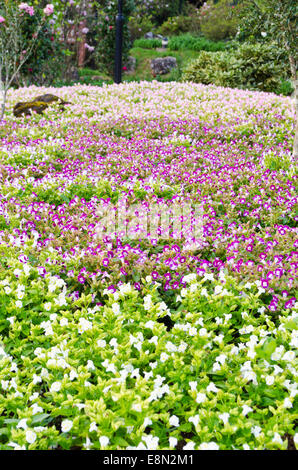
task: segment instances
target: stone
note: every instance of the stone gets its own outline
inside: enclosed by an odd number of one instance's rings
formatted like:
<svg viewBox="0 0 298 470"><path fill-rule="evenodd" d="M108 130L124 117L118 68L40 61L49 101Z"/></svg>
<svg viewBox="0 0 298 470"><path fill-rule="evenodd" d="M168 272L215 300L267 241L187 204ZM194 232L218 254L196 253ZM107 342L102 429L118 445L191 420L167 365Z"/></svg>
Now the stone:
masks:
<svg viewBox="0 0 298 470"><path fill-rule="evenodd" d="M144 38L147 39L154 39L154 34L151 32L147 32L146 34L145 32Z"/></svg>
<svg viewBox="0 0 298 470"><path fill-rule="evenodd" d="M177 62L176 58L171 56L166 56L168 57L161 57L154 59L151 60L151 69L153 74L156 75L161 75L169 73L172 69L177 67Z"/></svg>

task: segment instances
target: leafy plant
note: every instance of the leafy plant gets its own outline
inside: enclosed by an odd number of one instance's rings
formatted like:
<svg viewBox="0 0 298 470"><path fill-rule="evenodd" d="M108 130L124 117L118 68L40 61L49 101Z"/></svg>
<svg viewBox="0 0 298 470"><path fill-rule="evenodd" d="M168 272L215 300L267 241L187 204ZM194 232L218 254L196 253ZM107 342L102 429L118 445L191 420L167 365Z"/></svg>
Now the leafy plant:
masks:
<svg viewBox="0 0 298 470"><path fill-rule="evenodd" d="M168 45L169 49L174 50L187 50L200 51L202 50L215 52L216 51L221 51L226 49L226 44L221 41L217 42L211 41L203 37L195 37L188 33L186 34L182 34L178 36L174 36L170 38Z"/></svg>
<svg viewBox="0 0 298 470"><path fill-rule="evenodd" d="M245 88L253 90L258 90L270 92L275 92L279 89L281 76L286 76L287 72L282 61L277 59L279 51L278 47L275 43L255 44L247 44L245 43L235 50L214 53L208 52L201 52L199 58L186 67L183 74L182 79L188 81L192 81L199 83L209 84L213 83L217 85L236 88Z"/></svg>
<svg viewBox="0 0 298 470"><path fill-rule="evenodd" d="M133 47L139 47L145 49L154 49L162 46L162 41L159 39L138 39L134 41Z"/></svg>

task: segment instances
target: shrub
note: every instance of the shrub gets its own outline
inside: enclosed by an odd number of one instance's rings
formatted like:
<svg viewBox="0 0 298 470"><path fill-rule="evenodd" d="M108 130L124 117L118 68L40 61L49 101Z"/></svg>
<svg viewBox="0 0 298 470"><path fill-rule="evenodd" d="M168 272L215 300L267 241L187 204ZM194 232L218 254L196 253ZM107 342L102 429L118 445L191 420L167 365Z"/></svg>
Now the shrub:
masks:
<svg viewBox="0 0 298 470"><path fill-rule="evenodd" d="M201 51L198 59L196 59L190 62L183 71L182 77L182 81L189 81L197 83L209 84L222 85L221 77L223 72L227 71L229 60L229 54L222 52L216 52L214 53L205 51Z"/></svg>
<svg viewBox="0 0 298 470"><path fill-rule="evenodd" d="M235 6L231 5L230 0L220 0L216 5L213 1L209 1L204 4L200 11L201 15L201 31L207 38L215 41L234 37L236 34L239 21L239 11L241 7L239 5Z"/></svg>
<svg viewBox="0 0 298 470"><path fill-rule="evenodd" d="M162 41L159 39L139 39L134 41L133 47L139 47L145 49L153 49L157 47L161 47L162 45Z"/></svg>
<svg viewBox="0 0 298 470"><path fill-rule="evenodd" d="M186 67L182 76L182 80L187 81L192 81L198 83L210 84L212 83L219 86L238 88L244 88L269 92L276 92L280 86L280 79L287 74L283 61L277 61L278 54L279 50L275 44L266 43L268 44L244 44L235 50L214 53L202 51L198 59L192 62Z"/></svg>
<svg viewBox="0 0 298 470"><path fill-rule="evenodd" d="M190 34L185 34L178 36L173 36L169 41L168 47L172 50L182 50L184 49L198 51L204 50L209 51L217 51L226 49L226 44L223 42L214 42L206 39L202 37L195 37Z"/></svg>
<svg viewBox="0 0 298 470"><path fill-rule="evenodd" d="M171 17L166 20L158 29L157 31L161 34L167 36L188 32L192 29L193 21L194 20L190 17L180 15L182 16Z"/></svg>
<svg viewBox="0 0 298 470"><path fill-rule="evenodd" d="M143 37L145 33L146 33L153 30L154 29L154 25L152 21L152 16L150 15L145 15L141 17L137 16L131 16L129 19L128 27L132 41Z"/></svg>
<svg viewBox="0 0 298 470"><path fill-rule="evenodd" d="M117 6L118 2L115 0L110 0L104 8L99 6L97 11L98 15L98 33L96 37L95 60L97 68L102 68L111 75L114 75L115 52L116 31L115 24L115 18L114 14L117 10ZM134 9L134 0L126 0L124 3L123 13L124 17L123 34L123 41L122 56L123 64L127 63L130 47L131 49L131 41L128 26L128 19Z"/></svg>

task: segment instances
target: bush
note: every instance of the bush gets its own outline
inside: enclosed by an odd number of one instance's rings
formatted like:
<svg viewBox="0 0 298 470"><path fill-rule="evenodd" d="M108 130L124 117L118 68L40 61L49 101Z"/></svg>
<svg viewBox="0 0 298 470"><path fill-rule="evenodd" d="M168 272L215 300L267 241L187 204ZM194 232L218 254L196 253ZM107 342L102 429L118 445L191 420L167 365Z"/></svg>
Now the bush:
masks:
<svg viewBox="0 0 298 470"><path fill-rule="evenodd" d="M114 14L117 10L117 0L111 0L104 8L98 5L97 15L98 13L98 33L96 36L96 47L94 52L96 68L100 69L101 68L112 76L114 74L115 54L116 31L115 24L115 18ZM128 26L128 20L135 7L133 0L126 0L124 3L123 13L124 17L123 33L123 37L122 60L124 65L127 62L130 48L131 48L131 41Z"/></svg>
<svg viewBox="0 0 298 470"><path fill-rule="evenodd" d="M184 50L182 49L198 51L204 50L207 51L218 51L226 49L226 44L223 42L214 42L206 39L202 37L195 37L190 34L183 34L185 35L176 36L172 37L169 41L168 47L172 50Z"/></svg>
<svg viewBox="0 0 298 470"><path fill-rule="evenodd" d="M47 20L43 25L38 37L33 51L29 58L22 67L20 71L20 78L22 83L28 85L34 84L37 85L51 85L54 81L56 79L62 76L63 58L62 46L53 30L51 24ZM41 16L39 11L36 11L34 16L28 16L23 25L22 35L25 40L29 41L36 30L38 25L41 21Z"/></svg>
<svg viewBox="0 0 298 470"><path fill-rule="evenodd" d="M193 19L190 17L180 15L182 16L171 17L166 20L158 29L157 31L161 34L167 36L188 32L192 30L193 30Z"/></svg>
<svg viewBox="0 0 298 470"><path fill-rule="evenodd" d="M131 16L129 19L128 27L132 41L141 38L148 32L153 30L154 29L154 25L152 21L152 17L149 15L145 15L140 18L139 16Z"/></svg>
<svg viewBox="0 0 298 470"><path fill-rule="evenodd" d="M209 1L204 4L200 11L201 17L201 30L205 37L215 41L232 38L236 35L239 19L239 13L241 6L239 5L235 6L231 5L231 0L221 0L217 3L215 5L213 1Z"/></svg>
<svg viewBox="0 0 298 470"><path fill-rule="evenodd" d="M163 46L162 45L162 41L159 39L139 39L134 41L133 47L139 47L145 49L152 49Z"/></svg>
<svg viewBox="0 0 298 470"><path fill-rule="evenodd" d="M201 52L199 58L189 64L185 69L182 76L182 81L192 81L197 83L210 84L212 83L219 86L238 88L244 88L269 92L277 92L280 86L280 79L288 74L283 60L277 61L279 50L275 44L266 43L268 44L244 44L235 50L214 53L205 51Z"/></svg>

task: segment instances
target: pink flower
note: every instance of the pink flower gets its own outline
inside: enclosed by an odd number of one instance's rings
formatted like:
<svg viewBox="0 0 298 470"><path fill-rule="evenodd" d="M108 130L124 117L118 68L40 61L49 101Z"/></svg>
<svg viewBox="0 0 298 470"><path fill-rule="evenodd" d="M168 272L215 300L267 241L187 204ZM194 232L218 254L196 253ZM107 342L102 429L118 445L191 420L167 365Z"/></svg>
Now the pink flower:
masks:
<svg viewBox="0 0 298 470"><path fill-rule="evenodd" d="M52 14L54 10L54 8L53 4L47 4L43 11L46 16L48 16Z"/></svg>
<svg viewBox="0 0 298 470"><path fill-rule="evenodd" d="M5 18L1 16L0 17L0 24L5 22Z"/></svg>
<svg viewBox="0 0 298 470"><path fill-rule="evenodd" d="M22 3L20 4L19 4L18 8L20 9L18 10L23 10L31 16L35 15L34 14L34 8L26 3Z"/></svg>

